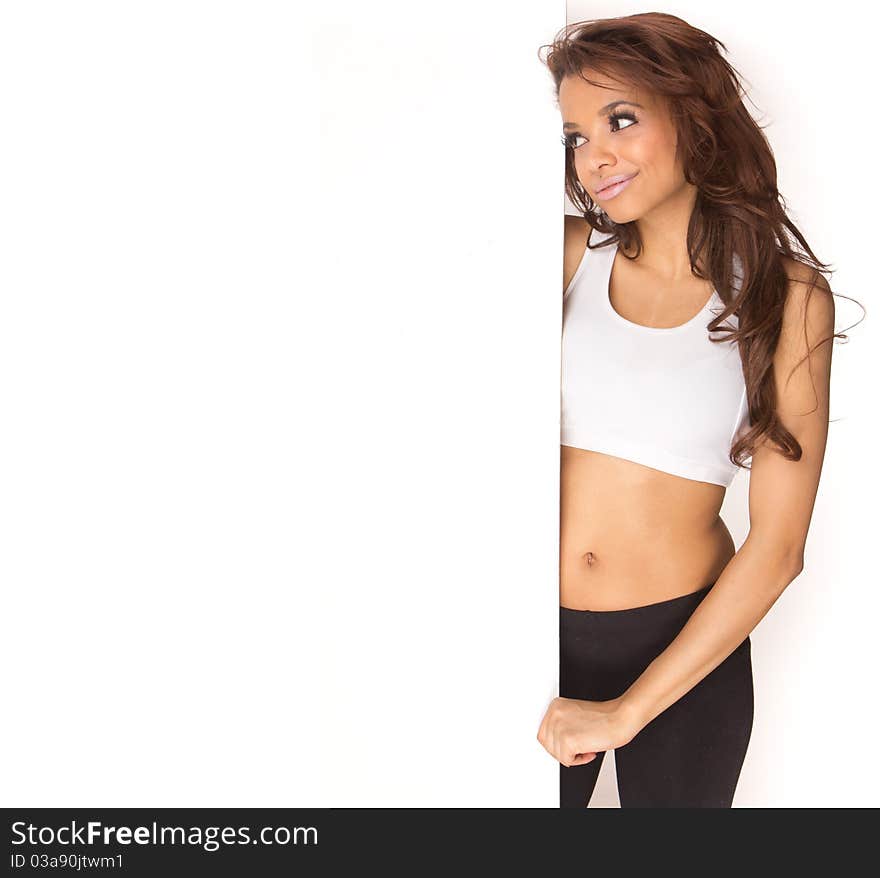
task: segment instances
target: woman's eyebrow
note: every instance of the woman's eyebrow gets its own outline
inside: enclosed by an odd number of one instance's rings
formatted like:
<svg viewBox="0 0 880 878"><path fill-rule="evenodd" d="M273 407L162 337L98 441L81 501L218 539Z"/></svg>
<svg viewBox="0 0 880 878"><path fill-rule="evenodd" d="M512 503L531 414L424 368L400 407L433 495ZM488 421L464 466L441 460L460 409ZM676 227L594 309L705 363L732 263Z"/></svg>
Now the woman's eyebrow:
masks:
<svg viewBox="0 0 880 878"><path fill-rule="evenodd" d="M632 101L622 100L617 100L602 107L598 112L598 115L607 114L617 106L621 104L625 104L638 107L644 109L642 105ZM579 127L577 123L571 122L565 122L562 127L565 129Z"/></svg>

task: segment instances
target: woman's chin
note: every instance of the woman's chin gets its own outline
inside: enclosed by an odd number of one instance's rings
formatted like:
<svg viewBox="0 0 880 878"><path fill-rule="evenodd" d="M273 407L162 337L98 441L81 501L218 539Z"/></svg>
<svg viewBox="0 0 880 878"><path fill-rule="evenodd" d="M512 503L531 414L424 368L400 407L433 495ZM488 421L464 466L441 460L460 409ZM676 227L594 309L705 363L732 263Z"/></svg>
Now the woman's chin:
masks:
<svg viewBox="0 0 880 878"><path fill-rule="evenodd" d="M610 221L616 224L622 224L634 221L641 215L637 212L632 210L611 210L607 209L603 209L605 214Z"/></svg>

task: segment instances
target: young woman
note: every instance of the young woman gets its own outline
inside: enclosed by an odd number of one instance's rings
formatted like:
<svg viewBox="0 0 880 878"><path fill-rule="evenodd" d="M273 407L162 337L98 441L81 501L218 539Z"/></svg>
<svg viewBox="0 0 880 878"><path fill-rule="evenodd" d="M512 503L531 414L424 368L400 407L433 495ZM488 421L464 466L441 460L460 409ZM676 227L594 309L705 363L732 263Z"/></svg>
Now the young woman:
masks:
<svg viewBox="0 0 880 878"><path fill-rule="evenodd" d="M766 139L743 105L740 81L711 36L670 15L652 13L569 25L551 46L547 59L563 120L567 194L584 216L566 217L563 298L561 435L560 696L550 703L537 738L560 763L560 806L587 807L606 750L614 749L621 807L730 807L752 730L753 696L749 634L800 572L826 444L833 337L835 310L826 272L780 204L774 158ZM738 551L719 513L727 487L745 461L750 461L748 537Z"/></svg>

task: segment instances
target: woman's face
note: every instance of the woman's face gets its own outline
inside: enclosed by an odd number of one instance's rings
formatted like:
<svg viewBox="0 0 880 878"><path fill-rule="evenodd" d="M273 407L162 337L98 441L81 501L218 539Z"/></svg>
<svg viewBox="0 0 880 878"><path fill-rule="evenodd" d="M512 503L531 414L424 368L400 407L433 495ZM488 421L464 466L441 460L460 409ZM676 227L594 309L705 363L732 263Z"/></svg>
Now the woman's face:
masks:
<svg viewBox="0 0 880 878"><path fill-rule="evenodd" d="M565 76L560 85L558 99L563 121L563 132L573 149L574 164L579 180L595 203L616 223L629 222L643 217L659 205L693 187L686 183L683 170L676 156L676 131L664 104L649 95L587 70L586 75L603 86L592 85L579 76ZM622 189L613 186L605 195L598 191L608 180L622 176L632 178Z"/></svg>

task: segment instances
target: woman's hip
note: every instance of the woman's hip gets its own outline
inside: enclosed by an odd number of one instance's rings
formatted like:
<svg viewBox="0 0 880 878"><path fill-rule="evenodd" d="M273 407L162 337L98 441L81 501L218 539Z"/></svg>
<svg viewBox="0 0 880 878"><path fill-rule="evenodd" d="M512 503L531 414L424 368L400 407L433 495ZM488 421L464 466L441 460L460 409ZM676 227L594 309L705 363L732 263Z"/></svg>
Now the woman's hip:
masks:
<svg viewBox="0 0 880 878"><path fill-rule="evenodd" d="M606 700L620 696L645 669L678 635L700 603L715 583L697 591L668 600L620 610L579 610L559 606L560 696L593 700ZM718 669L717 678L725 675L735 666L750 674L750 641L748 636Z"/></svg>

